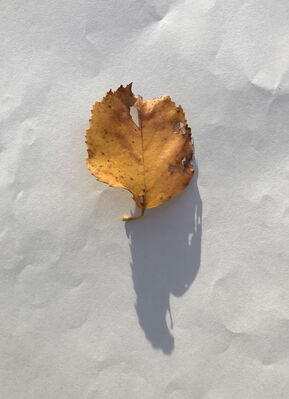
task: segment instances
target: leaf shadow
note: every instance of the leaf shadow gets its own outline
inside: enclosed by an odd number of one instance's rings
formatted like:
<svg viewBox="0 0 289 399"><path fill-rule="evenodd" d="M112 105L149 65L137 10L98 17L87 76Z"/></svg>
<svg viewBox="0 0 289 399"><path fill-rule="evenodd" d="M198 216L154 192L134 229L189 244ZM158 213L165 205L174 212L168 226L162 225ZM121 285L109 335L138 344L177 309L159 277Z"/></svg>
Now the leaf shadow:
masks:
<svg viewBox="0 0 289 399"><path fill-rule="evenodd" d="M187 291L196 277L200 266L201 252L202 222L202 203L197 184L198 168L195 164L195 175L187 189L182 193L157 209L151 209L140 219L126 223L126 233L130 238L132 278L136 295L136 303L135 307L140 325L148 339L154 348L160 349L166 354L170 354L174 348L174 337L171 332L173 325L170 309L170 294L180 298ZM170 316L170 329L167 323L167 316Z"/></svg>

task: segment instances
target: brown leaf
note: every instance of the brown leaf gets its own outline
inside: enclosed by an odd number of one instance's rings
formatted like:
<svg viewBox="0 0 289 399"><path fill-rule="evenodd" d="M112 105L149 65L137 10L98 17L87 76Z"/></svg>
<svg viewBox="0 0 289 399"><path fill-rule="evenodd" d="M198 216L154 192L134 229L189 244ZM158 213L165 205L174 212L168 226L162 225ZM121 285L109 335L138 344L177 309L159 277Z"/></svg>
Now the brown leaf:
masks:
<svg viewBox="0 0 289 399"><path fill-rule="evenodd" d="M130 191L138 207L142 210L141 215L135 217L123 218L123 220L131 220L143 215L145 209L156 207L162 204L182 191L188 184L194 173L194 170L190 162L193 154L193 145L191 141L191 131L187 124L184 113L181 106L176 106L169 96L143 101L140 96L136 96L131 92L132 83L125 87L121 86L115 92L109 91L102 101L94 104L90 121L90 127L87 131L86 139L88 155L87 162L88 169L100 181L115 187L122 187ZM133 120L129 111L133 105L138 111L140 128Z"/></svg>

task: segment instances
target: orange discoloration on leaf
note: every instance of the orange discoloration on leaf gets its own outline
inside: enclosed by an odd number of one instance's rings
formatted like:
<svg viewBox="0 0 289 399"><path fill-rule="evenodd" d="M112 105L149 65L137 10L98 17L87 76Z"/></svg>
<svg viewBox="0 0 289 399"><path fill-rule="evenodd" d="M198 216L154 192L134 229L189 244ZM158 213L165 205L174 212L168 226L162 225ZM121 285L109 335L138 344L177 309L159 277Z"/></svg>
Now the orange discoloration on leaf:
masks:
<svg viewBox="0 0 289 399"><path fill-rule="evenodd" d="M132 94L131 84L125 87L121 86L116 92L109 91L102 101L94 104L90 121L90 126L87 132L86 139L88 155L87 165L92 174L99 180L112 186L125 188L131 192L137 205L142 210L141 217L146 209L156 207L162 204L182 191L188 184L194 173L194 170L190 162L193 154L193 145L191 141L191 131L187 124L184 113L181 107L174 104L169 96L143 101L141 97ZM132 105L138 110L140 127L135 124L129 112ZM136 217L123 219L126 220L135 219ZM174 132L175 126L180 127Z"/></svg>

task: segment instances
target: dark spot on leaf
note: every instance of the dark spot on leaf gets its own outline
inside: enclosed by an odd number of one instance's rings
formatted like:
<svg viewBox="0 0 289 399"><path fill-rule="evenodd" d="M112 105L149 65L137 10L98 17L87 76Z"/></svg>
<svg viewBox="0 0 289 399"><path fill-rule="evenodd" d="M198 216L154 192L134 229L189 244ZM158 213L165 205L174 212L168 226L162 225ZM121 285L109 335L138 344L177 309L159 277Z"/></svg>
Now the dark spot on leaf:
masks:
<svg viewBox="0 0 289 399"><path fill-rule="evenodd" d="M169 164L168 168L168 172L171 173L172 173L177 169L176 166L175 166L171 164Z"/></svg>

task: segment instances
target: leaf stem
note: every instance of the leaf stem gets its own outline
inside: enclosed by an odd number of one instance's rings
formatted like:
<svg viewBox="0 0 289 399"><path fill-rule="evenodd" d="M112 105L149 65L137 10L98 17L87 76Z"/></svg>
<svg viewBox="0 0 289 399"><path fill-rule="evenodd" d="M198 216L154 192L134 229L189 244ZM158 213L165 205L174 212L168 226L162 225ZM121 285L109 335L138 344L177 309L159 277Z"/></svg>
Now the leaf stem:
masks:
<svg viewBox="0 0 289 399"><path fill-rule="evenodd" d="M145 207L142 207L141 211L142 212L138 215L127 217L124 216L122 219L123 221L127 221L134 220L138 219L144 215Z"/></svg>

